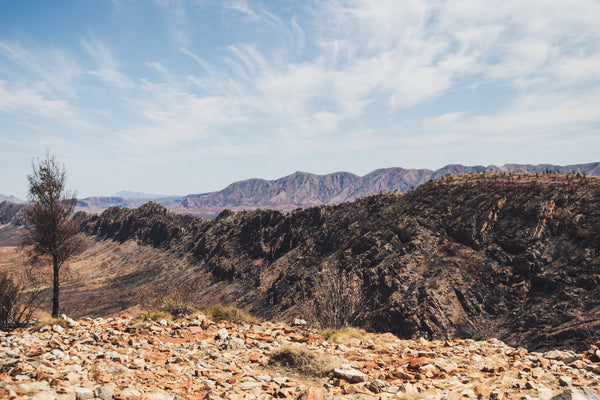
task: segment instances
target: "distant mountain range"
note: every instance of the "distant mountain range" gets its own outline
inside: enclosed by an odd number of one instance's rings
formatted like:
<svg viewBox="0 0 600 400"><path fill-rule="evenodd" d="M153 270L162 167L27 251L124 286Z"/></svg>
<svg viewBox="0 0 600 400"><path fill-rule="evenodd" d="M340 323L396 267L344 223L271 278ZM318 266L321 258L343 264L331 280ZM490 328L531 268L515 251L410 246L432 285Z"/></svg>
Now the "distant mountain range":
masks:
<svg viewBox="0 0 600 400"><path fill-rule="evenodd" d="M26 202L14 196L10 195L4 195L0 194L0 203L4 202L5 201L9 201L13 203L17 203L18 204Z"/></svg>
<svg viewBox="0 0 600 400"><path fill-rule="evenodd" d="M201 195L189 195L184 197L178 206L170 209L177 212L206 217L214 217L224 209L238 210L264 208L286 211L318 205L332 205L354 200L374 194L395 191L407 192L428 181L448 175L491 172L520 172L543 173L547 172L572 173L600 176L600 163L563 166L546 164L536 165L507 164L502 166L477 166L449 165L437 170L392 168L376 170L362 177L348 172L340 172L324 175L318 175L302 172L297 172L279 179L271 181L260 179L252 179L236 182L219 191Z"/></svg>
<svg viewBox="0 0 600 400"><path fill-rule="evenodd" d="M251 179L233 183L222 190L208 193L179 196L167 196L125 191L119 192L113 196L88 197L80 200L77 205L77 210L92 213L100 213L109 207L119 207L136 208L149 201L157 202L176 212L209 218L213 218L225 209L237 210L256 209L273 209L285 211L318 205L332 205L354 200L374 194L395 191L407 192L428 181L448 175L494 172L567 173L578 173L587 175L600 176L600 162L562 166L547 164L532 165L528 164L506 164L502 166L466 166L458 164L451 164L437 170L392 168L376 170L362 177L348 172L338 172L325 175L319 175L303 172L297 172L275 180ZM0 195L0 201L23 202L13 197Z"/></svg>

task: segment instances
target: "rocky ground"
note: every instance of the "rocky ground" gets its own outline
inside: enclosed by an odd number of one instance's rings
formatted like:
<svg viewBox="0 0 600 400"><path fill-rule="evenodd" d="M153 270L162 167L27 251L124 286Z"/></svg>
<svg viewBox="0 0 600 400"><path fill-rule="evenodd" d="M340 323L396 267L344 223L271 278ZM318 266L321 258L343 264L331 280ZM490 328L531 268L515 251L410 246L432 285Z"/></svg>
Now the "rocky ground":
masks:
<svg viewBox="0 0 600 400"><path fill-rule="evenodd" d="M381 335L368 334L362 337L328 342L317 332L304 327L270 323L248 324L214 323L202 316L177 322L163 320L146 322L134 329L130 324L131 316L77 320L69 320L65 328L59 325L47 326L36 332L23 329L0 334L0 398L13 399L236 399L297 399L314 400L343 398L363 399L550 399L558 395L571 399L600 399L597 393L600 388L600 351L596 344L583 354L554 350L542 354L510 347L495 339L479 342L471 340L416 341L400 340L389 334ZM272 364L273 354L288 343L319 356L328 358L337 367L323 377L298 372L293 368Z"/></svg>

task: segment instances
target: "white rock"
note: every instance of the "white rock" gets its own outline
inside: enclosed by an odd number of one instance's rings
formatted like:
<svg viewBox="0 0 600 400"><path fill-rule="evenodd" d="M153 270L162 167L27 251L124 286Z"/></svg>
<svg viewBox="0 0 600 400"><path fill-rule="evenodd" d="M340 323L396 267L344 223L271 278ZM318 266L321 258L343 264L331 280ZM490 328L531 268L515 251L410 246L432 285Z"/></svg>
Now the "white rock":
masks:
<svg viewBox="0 0 600 400"><path fill-rule="evenodd" d="M74 388L76 400L84 400L91 399L95 396L94 395L91 389L83 387L78 387Z"/></svg>
<svg viewBox="0 0 600 400"><path fill-rule="evenodd" d="M600 400L600 397L595 390L585 387L583 388L571 388L567 389L561 393L553 397L552 400Z"/></svg>
<svg viewBox="0 0 600 400"><path fill-rule="evenodd" d="M344 379L350 382L356 383L363 382L367 381L368 378L367 375L359 371L353 369L349 369L335 368L334 371L334 376L338 378Z"/></svg>

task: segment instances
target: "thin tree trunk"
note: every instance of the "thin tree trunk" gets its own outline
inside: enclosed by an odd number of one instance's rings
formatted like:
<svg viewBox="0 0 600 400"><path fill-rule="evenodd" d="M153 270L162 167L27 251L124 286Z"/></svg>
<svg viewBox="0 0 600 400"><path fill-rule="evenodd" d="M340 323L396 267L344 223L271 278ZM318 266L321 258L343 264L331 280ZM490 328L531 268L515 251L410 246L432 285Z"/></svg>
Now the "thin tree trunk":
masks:
<svg viewBox="0 0 600 400"><path fill-rule="evenodd" d="M59 308L59 268L58 261L54 256L53 263L53 270L54 274L53 285L53 298L52 305L53 303L52 312L52 318L58 318Z"/></svg>

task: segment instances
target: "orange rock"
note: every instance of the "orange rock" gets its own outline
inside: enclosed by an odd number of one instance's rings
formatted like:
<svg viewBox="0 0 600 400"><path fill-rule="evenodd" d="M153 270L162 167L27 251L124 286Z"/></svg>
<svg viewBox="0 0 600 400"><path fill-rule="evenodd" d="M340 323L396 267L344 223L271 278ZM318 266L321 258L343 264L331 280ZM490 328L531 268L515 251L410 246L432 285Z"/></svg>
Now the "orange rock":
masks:
<svg viewBox="0 0 600 400"><path fill-rule="evenodd" d="M324 400L325 397L322 389L314 387L310 387L306 390L305 395L305 400Z"/></svg>
<svg viewBox="0 0 600 400"><path fill-rule="evenodd" d="M255 352L253 353L251 353L249 358L251 362L256 363L260 360L260 354Z"/></svg>
<svg viewBox="0 0 600 400"><path fill-rule="evenodd" d="M375 362L371 361L365 361L363 364L363 368L368 369L373 369L377 368L377 364Z"/></svg>
<svg viewBox="0 0 600 400"><path fill-rule="evenodd" d="M417 370L428 362L426 358L420 357L410 360L408 368L411 370Z"/></svg>
<svg viewBox="0 0 600 400"><path fill-rule="evenodd" d="M476 386L474 389L474 393L479 397L489 397L492 392L493 391L489 388L488 387Z"/></svg>

